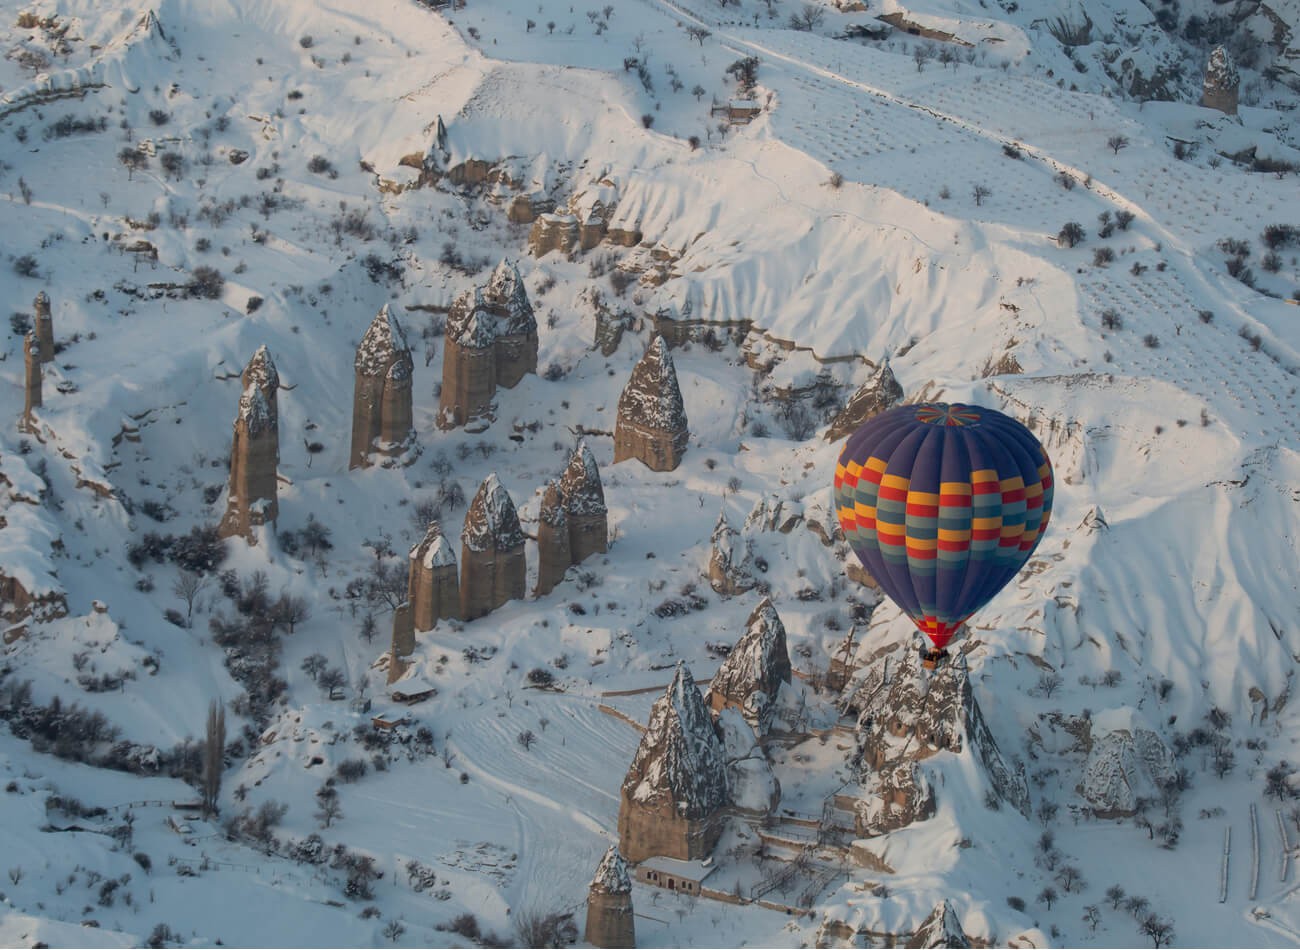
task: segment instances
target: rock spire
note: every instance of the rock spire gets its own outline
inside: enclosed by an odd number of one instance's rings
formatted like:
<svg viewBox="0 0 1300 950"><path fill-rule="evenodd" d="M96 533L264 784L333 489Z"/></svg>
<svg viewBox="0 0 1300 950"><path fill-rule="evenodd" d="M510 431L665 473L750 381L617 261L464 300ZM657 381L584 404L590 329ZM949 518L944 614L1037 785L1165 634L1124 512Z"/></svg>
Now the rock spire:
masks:
<svg viewBox="0 0 1300 950"><path fill-rule="evenodd" d="M599 948L632 948L636 946L630 879L627 863L619 853L617 846L610 846L597 867L589 888L587 919L585 941Z"/></svg>
<svg viewBox="0 0 1300 950"><path fill-rule="evenodd" d="M526 585L524 538L515 505L493 472L483 482L469 506L462 535L462 568L460 588L460 614L463 619L472 620L485 615L510 600L524 597Z"/></svg>
<svg viewBox="0 0 1300 950"><path fill-rule="evenodd" d="M415 441L412 410L412 386L413 362L409 346L399 324L386 303L371 322L356 352L351 454L349 468L370 466L372 454L390 458L401 456L413 446Z"/></svg>
<svg viewBox="0 0 1300 950"><path fill-rule="evenodd" d="M766 731L770 723L775 700L782 683L791 683L792 670L788 652L785 628L770 598L764 597L748 618L746 630L711 681L708 698L711 707L715 712L731 706L738 709L753 728L761 734Z"/></svg>
<svg viewBox="0 0 1300 950"><path fill-rule="evenodd" d="M615 435L615 463L631 458L637 459L654 471L672 471L679 465L686 450L689 436L688 422L681 393L669 347L661 335L655 335L642 358L633 369L631 376L619 399Z"/></svg>
<svg viewBox="0 0 1300 950"><path fill-rule="evenodd" d="M243 386L234 423L227 506L219 531L221 537L242 536L252 541L254 527L274 522L278 515L278 412L276 400L279 376L267 349L264 345L255 354L241 376Z"/></svg>

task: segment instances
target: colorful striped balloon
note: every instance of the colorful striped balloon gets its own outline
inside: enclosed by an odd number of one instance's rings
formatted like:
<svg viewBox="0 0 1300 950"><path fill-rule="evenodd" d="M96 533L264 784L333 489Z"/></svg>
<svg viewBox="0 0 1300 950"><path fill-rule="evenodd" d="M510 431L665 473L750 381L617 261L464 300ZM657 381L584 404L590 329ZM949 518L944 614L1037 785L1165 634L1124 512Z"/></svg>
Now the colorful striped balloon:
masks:
<svg viewBox="0 0 1300 950"><path fill-rule="evenodd" d="M893 408L866 422L847 441L837 462L834 484L838 518L851 547L880 587L932 641L936 650L943 650L959 627L1019 572L1037 545L1049 522L1053 493L1052 465L1042 445L1021 423L994 409L960 404L926 403Z"/></svg>

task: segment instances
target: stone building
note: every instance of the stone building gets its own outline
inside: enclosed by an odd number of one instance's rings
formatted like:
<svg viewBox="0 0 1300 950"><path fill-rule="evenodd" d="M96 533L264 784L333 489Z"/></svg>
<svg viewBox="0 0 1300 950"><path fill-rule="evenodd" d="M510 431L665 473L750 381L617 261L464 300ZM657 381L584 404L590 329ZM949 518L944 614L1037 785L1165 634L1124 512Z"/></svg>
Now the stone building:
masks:
<svg viewBox="0 0 1300 950"><path fill-rule="evenodd" d="M566 571L573 563L571 551L569 521L558 481L553 480L546 486L540 506L537 533L538 559L538 579L535 593L539 596L547 594L563 580Z"/></svg>
<svg viewBox="0 0 1300 950"><path fill-rule="evenodd" d="M42 363L53 361L55 355L53 325L50 301L45 291L40 291L34 299L33 304L35 313L34 322L34 328L39 344L39 358Z"/></svg>
<svg viewBox="0 0 1300 950"><path fill-rule="evenodd" d="M1229 55L1223 46L1217 46L1210 54L1203 82L1203 93L1200 105L1215 109L1228 115L1237 115L1240 80L1239 74Z"/></svg>
<svg viewBox="0 0 1300 950"><path fill-rule="evenodd" d="M466 621L486 615L509 600L525 597L526 569L523 534L515 505L494 472L484 480L469 507L462 536L460 599L460 615Z"/></svg>
<svg viewBox="0 0 1300 950"><path fill-rule="evenodd" d="M651 341L644 355L634 368L630 378L619 399L615 435L615 463L631 458L637 459L654 471L672 471L678 466L686 450L689 436L688 422L681 393L670 352L662 336L656 335Z"/></svg>
<svg viewBox="0 0 1300 950"><path fill-rule="evenodd" d="M410 606L413 631L424 632L432 630L440 619L454 619L459 616L460 604L459 584L454 548L445 536L438 521L433 521L429 525L424 538L409 551L408 600Z"/></svg>
<svg viewBox="0 0 1300 950"><path fill-rule="evenodd" d="M243 387L233 431L227 508L219 529L220 537L241 536L252 541L254 527L274 523L278 515L278 409L276 398L279 382L278 373L264 345L255 354L241 376Z"/></svg>
<svg viewBox="0 0 1300 950"><path fill-rule="evenodd" d="M358 347L355 360L355 376L350 469L370 466L372 454L390 458L401 457L415 444L412 408L412 386L413 362L410 350L401 327L386 303L369 326Z"/></svg>
<svg viewBox="0 0 1300 950"><path fill-rule="evenodd" d="M707 701L715 713L728 707L737 709L759 734L766 733L772 717L773 706L782 684L792 682L792 669L788 653L785 628L770 598L765 596L748 618L746 630L711 681Z"/></svg>
<svg viewBox="0 0 1300 950"><path fill-rule="evenodd" d="M578 564L594 554L607 552L608 539L608 516L600 474L596 461L585 440L580 440L572 455L560 480L560 488L569 528L571 563Z"/></svg>
<svg viewBox="0 0 1300 950"><path fill-rule="evenodd" d="M43 406L42 387L42 366L39 354L40 346L35 331L29 331L24 339L25 395L23 417L20 424L20 430L24 432L34 432L36 428L34 414L34 410Z"/></svg>
<svg viewBox="0 0 1300 950"><path fill-rule="evenodd" d="M452 428L483 417L490 417L497 387L514 388L527 374L536 372L538 340L537 322L523 282L515 265L503 261L493 272L486 285L463 293L453 301L447 321L438 425L442 428Z"/></svg>
<svg viewBox="0 0 1300 950"><path fill-rule="evenodd" d="M617 846L610 846L598 865L589 888L585 941L599 948L634 948L636 943L630 878L627 863L618 852Z"/></svg>
<svg viewBox="0 0 1300 950"><path fill-rule="evenodd" d="M664 694L652 707L649 722L621 788L619 818L620 852L634 863L658 855L690 862L708 857L722 832L729 800L724 751L710 714L689 671L680 661L673 679Z"/></svg>

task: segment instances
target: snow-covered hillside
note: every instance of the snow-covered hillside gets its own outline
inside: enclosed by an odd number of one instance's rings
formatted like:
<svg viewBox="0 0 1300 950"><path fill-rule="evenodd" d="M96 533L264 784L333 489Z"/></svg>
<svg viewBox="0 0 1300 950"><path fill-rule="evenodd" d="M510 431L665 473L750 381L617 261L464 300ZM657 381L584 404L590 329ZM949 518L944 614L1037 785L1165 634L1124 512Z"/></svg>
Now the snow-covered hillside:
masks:
<svg viewBox="0 0 1300 950"><path fill-rule="evenodd" d="M865 4L771 0L627 0L587 11L559 1L469 0L456 8L408 0L164 0L140 9L83 0L0 2L0 248L12 330L0 350L0 573L40 600L32 617L10 598L0 668L0 820L0 944L443 945L527 940L523 921L572 912L580 930L591 873L618 833L619 790L651 708L681 659L703 685L766 593L780 614L795 674L772 718L805 738L768 744L762 774L795 819L854 789L853 747L822 676L855 621L854 667L912 640L909 620L845 574L853 558L834 525L828 421L886 357L906 396L1001 407L1039 435L1057 468L1053 522L1025 572L972 620L964 659L990 734L1029 783L1030 816L991 801L976 757L943 751L918 766L937 802L933 816L864 844L873 857L777 880L795 852L725 833L710 886L769 894L769 906L684 896L633 883L641 945L810 945L818 941L914 934L929 917L990 944L1132 946L1147 915L1172 923L1176 945L1295 945L1300 932L1289 846L1300 837L1292 678L1300 653L1300 201L1296 3L1145 5L1134 0L884 0ZM544 484L562 471L580 434L600 467L611 544L552 591L417 636L408 682L435 692L409 708L389 698L387 652L410 549L436 517L458 556L467 502L494 472L533 538ZM448 306L505 260L516 263L538 321L538 372L499 392L491 425L437 427ZM279 372L278 522L253 544L228 539L218 571L202 565L223 512L241 369L264 344ZM416 451L400 466L349 469L354 362L361 337L385 305L412 345ZM662 474L613 456L619 395L656 331L668 339L691 435L682 466ZM719 509L749 550L756 590L724 598L707 581ZM51 299L57 354L42 370L42 405L25 414L24 338L39 291ZM225 703L227 746L216 817L198 814L204 730L211 701ZM1204 63L1219 43L1238 61L1239 116L1198 106ZM537 242L578 225L603 241L539 256ZM529 591L537 578L537 545L528 541ZM527 223L551 211L551 236Z"/></svg>

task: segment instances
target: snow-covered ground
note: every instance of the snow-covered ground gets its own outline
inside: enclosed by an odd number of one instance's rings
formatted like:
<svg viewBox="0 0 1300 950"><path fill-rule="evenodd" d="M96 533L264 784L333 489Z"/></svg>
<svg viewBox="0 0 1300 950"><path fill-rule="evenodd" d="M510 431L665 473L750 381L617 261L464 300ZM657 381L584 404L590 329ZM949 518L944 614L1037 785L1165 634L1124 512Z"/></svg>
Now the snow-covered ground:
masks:
<svg viewBox="0 0 1300 950"><path fill-rule="evenodd" d="M706 681L759 597L719 598L703 577L719 509L737 528L764 497L805 518L790 534L750 532L800 673L822 672L869 594L845 579L846 545L824 545L810 525L830 530L835 445L823 440L823 409L784 412L776 396L826 376L841 404L886 355L907 395L995 404L1032 426L1058 471L1053 523L1027 571L971 622L975 693L1005 756L1025 763L1035 816L988 810L973 757L940 755L923 764L940 803L934 818L870 843L895 874L852 868L828 881L806 917L634 888L642 945L811 945L825 917L877 932L911 932L945 896L973 938L1123 947L1142 941L1132 912L1104 895L1115 884L1173 923L1177 945L1295 945L1300 915L1281 839L1300 840L1291 800L1265 797L1267 772L1299 757L1290 687L1298 655L1300 244L1263 245L1267 225L1300 227L1295 174L1253 171L1229 154L1298 164L1294 93L1263 75L1292 61L1264 47L1235 120L1192 104L1207 51L1169 38L1140 3L889 2L855 14L828 5L812 32L788 28L795 0L631 0L589 11L557 1L476 0L437 12L413 0L161 0L148 11L83 0L0 3L0 189L4 291L16 315L45 290L62 350L46 371L36 434L20 434L24 377L20 316L0 352L2 569L66 592L69 617L32 624L0 653L0 709L28 681L22 709L80 706L139 747L201 742L210 700L225 701L230 752L219 801L223 819L276 802L288 806L266 847L225 839L220 822L186 818L199 792L178 778L146 777L65 761L75 741L34 743L0 726L1 944L129 945L151 939L198 945L466 944L451 922L465 914L509 942L522 912L582 911L590 873L617 833L618 787L639 740L639 723L681 659ZM383 664L392 613L347 595L388 540L397 570L441 493L445 532L457 540L467 498L495 471L533 532L543 483L561 470L581 428L601 467L613 544L551 593L421 635L414 664L438 695L408 710L387 700ZM224 568L308 603L311 616L277 638L283 695L256 727L208 621L236 613L214 579L197 595L189 627L174 565L127 558L149 532L179 535L221 518L239 369L265 343L280 370L280 533L320 521L333 546L317 559L277 541L230 542ZM539 374L498 395L497 421L482 433L437 430L441 312L504 258L518 262L540 323ZM1076 817L1086 757L1061 737L1054 715L1126 721L1131 711L1177 750L1190 777L1175 848L1131 821ZM657 314L753 326L744 343L688 344L673 351L692 435L682 467L666 474L611 460L617 399ZM408 468L347 471L354 347L386 302L413 342L419 458ZM610 227L641 231L642 246L533 257L505 210L517 191L612 209ZM848 745L813 741L771 753L789 810L807 814L848 777ZM516 185L418 187L409 159L432 151L445 169L471 158L498 164ZM1139 102L1107 72L1128 59L1144 69L1182 57L1181 102ZM312 834L374 860L373 896L346 895L348 869L284 857ZM729 65L756 56L758 118L729 128L709 108L737 96ZM870 42L842 35L892 11L971 45L944 44L898 31ZM859 655L909 637L909 623L887 602L872 612ZM633 319L613 356L594 349L597 298ZM337 782L339 817L318 818L317 790L343 763L366 763L364 776ZM410 715L387 751L362 742L372 713ZM331 700L301 667L315 653L344 675L343 700ZM1223 240L1243 241L1255 289L1229 274ZM187 296L183 289L204 266L225 277L216 299ZM1091 20L1093 43L1063 48L1050 28ZM1232 770L1214 775L1209 732L1233 751ZM757 881L772 868L736 865L736 850L717 873ZM81 817L45 804L53 794L108 813ZM695 595L703 609L660 618L659 605ZM833 721L830 700L802 686L813 714ZM1226 831L1232 831L1226 900L1218 901ZM1251 804L1258 814L1258 883L1252 881ZM1056 241L1071 220L1087 233L1075 248ZM554 675L559 692L529 688L537 669ZM427 867L431 886L413 889L409 863ZM1061 885L1061 866L1077 867L1084 885Z"/></svg>

